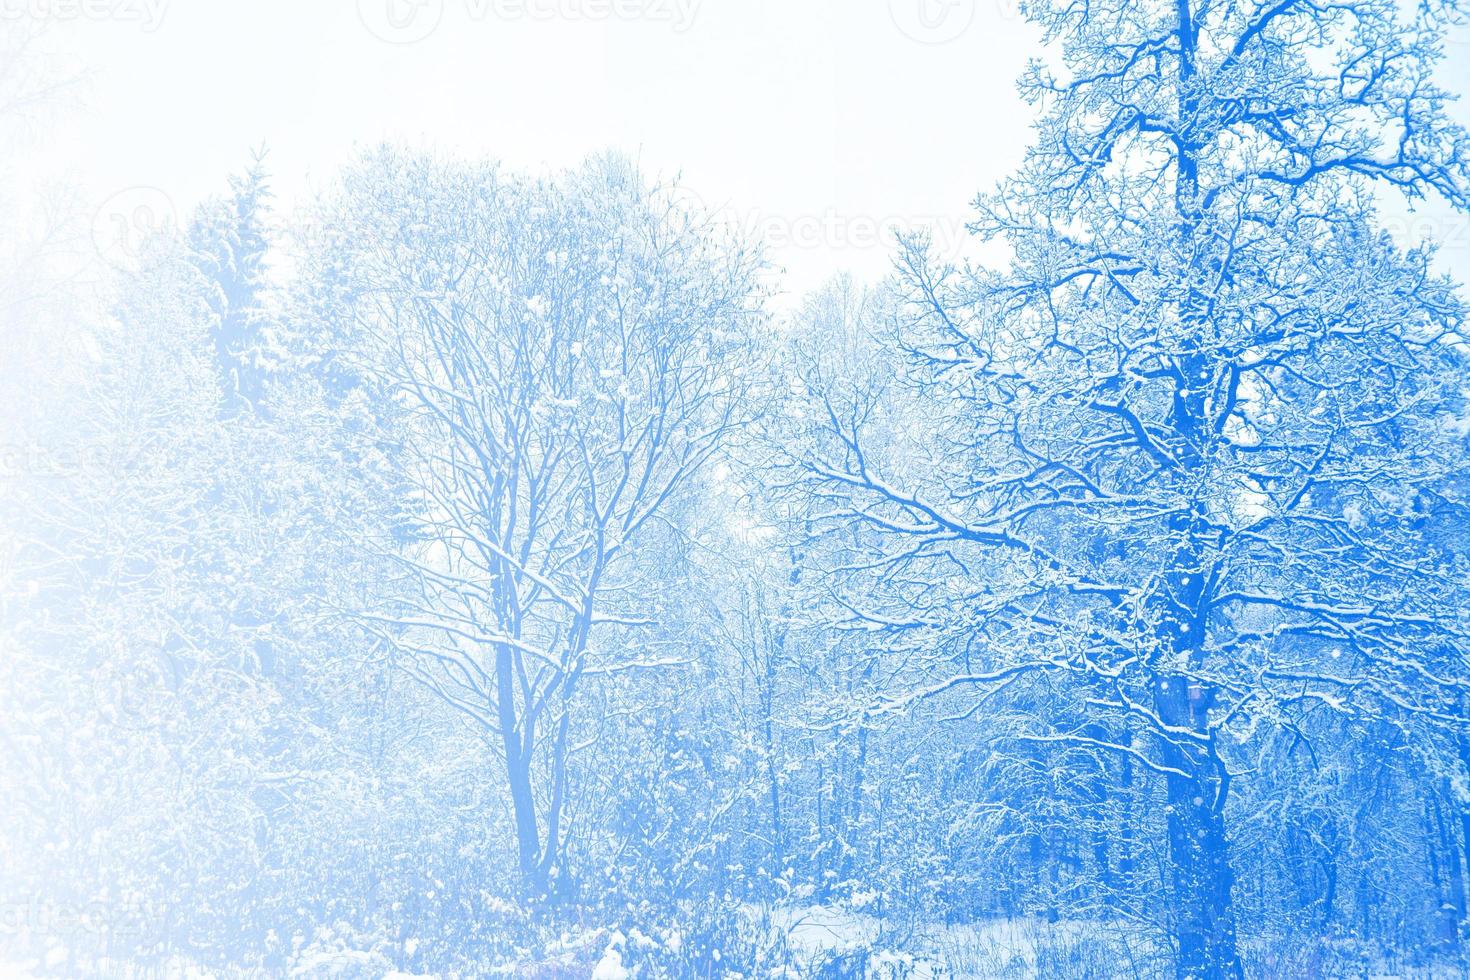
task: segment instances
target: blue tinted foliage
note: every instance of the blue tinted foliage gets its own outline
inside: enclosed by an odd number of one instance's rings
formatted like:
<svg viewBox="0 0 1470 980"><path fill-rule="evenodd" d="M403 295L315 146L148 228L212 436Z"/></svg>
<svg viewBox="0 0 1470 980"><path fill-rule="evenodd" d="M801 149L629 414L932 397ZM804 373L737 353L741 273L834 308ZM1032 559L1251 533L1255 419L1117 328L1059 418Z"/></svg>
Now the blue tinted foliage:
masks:
<svg viewBox="0 0 1470 980"><path fill-rule="evenodd" d="M162 230L112 276L75 349L20 357L0 562L0 799L0 965L35 976L1101 977L1297 977L1470 972L1470 355L1463 299L1428 247L1397 241L1381 214L1423 200L1470 212L1470 142L1434 77L1460 8L1386 0L1036 3L1025 6L1047 45L1021 80L1036 134L1018 169L968 212L990 264L954 264L920 234L900 241L892 277L866 286L843 276L778 317L761 245L615 154L542 175L388 147L362 153L302 212L277 210L264 154L176 231ZM51 317L17 264L0 300Z"/></svg>

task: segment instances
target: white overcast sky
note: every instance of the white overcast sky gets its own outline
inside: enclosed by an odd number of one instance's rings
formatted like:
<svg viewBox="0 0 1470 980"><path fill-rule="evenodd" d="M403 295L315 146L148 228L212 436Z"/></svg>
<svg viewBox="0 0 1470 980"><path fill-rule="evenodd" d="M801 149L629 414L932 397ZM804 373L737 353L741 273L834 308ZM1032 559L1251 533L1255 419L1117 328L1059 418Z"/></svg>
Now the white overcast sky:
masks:
<svg viewBox="0 0 1470 980"><path fill-rule="evenodd" d="M627 152L653 177L681 177L710 207L725 208L767 233L790 301L842 269L872 281L887 271L889 254L880 226L931 223L942 243L960 242L970 200L1016 165L1029 138L1029 113L1012 84L1029 56L1039 54L1039 33L1018 16L1013 0L0 0L0 15L46 18L51 46L90 74L81 109L62 118L32 160L38 171L74 180L94 210L164 200L182 216L247 162L251 147L266 145L279 194L289 206L322 187L359 148L385 140L493 157L514 168L562 167L607 148ZM1470 263L1470 226L1441 212L1397 219L1415 232L1433 234ZM1470 46L1458 46L1449 75L1455 88L1470 92Z"/></svg>

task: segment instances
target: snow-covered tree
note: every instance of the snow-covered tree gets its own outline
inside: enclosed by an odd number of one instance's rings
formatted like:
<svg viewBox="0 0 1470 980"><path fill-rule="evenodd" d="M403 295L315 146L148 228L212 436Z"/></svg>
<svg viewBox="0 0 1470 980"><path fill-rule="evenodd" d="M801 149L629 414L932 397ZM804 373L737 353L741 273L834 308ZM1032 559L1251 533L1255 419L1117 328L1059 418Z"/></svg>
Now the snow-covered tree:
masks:
<svg viewBox="0 0 1470 980"><path fill-rule="evenodd" d="M869 392L819 391L826 440L804 463L834 522L856 521L870 532L860 575L843 570L854 618L930 655L926 678L895 698L905 703L961 693L980 701L1003 689L1033 709L999 739L1012 753L1057 746L1068 764L1106 773L1124 759L1163 782L1171 891L1169 931L1180 976L1221 977L1241 974L1230 825L1236 786L1252 779L1264 733L1329 709L1418 732L1422 726L1463 727L1466 682L1465 550L1430 531L1448 480L1462 464L1463 306L1421 249L1406 252L1375 224L1375 189L1470 206L1470 147L1433 78L1456 8L1431 2L1409 12L1389 1L1180 3L1030 4L1028 12L1063 56L1055 70L1034 63L1021 88L1040 114L1037 142L1017 175L979 203L976 232L1007 244L1014 259L1005 273L963 272L929 262L919 241L904 250L893 344L906 359L906 383L928 409L890 418Z"/></svg>
<svg viewBox="0 0 1470 980"><path fill-rule="evenodd" d="M265 153L257 151L245 173L229 177L229 194L211 199L201 206L189 230L196 261L212 285L209 300L214 317L213 339L222 393L222 410L230 415L260 411L269 359L265 306L270 238L268 222L272 194L265 166Z"/></svg>
<svg viewBox="0 0 1470 980"><path fill-rule="evenodd" d="M742 361L757 296L750 256L721 242L699 219L660 204L626 163L606 158L551 182L510 179L491 167L451 165L384 154L351 173L344 197L324 226L343 247L342 303L309 328L326 339L322 358L368 388L386 415L379 438L390 444L412 493L409 543L379 542L399 554L415 585L400 601L362 610L413 676L498 741L515 833L523 896L539 900L563 888L575 707L588 679L608 672L657 667L660 659L642 652L637 633L660 613L637 570L642 542L661 533L671 502L741 420Z"/></svg>

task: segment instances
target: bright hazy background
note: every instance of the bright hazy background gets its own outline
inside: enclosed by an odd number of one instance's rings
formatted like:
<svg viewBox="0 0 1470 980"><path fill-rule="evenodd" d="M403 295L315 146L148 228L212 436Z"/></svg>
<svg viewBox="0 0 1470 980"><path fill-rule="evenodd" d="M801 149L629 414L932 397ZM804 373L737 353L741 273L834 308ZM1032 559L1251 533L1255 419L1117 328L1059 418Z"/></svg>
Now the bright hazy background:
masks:
<svg viewBox="0 0 1470 980"><path fill-rule="evenodd" d="M1029 113L1012 84L1027 58L1041 54L1039 34L1018 15L1019 0L0 0L0 18L44 23L44 44L84 79L24 159L22 179L74 187L104 252L141 222L180 219L265 146L281 204L287 212L321 188L358 149L384 140L497 158L514 169L567 166L606 148L632 155L651 178L679 179L704 203L764 237L782 277L784 307L839 270L873 281L888 270L892 227L931 226L937 242L956 256L967 252L963 226L971 199L1017 164L1028 138ZM1435 206L1412 214L1395 204L1389 222L1411 237L1435 236L1456 272L1470 273L1470 223ZM1452 49L1446 83L1470 93L1470 44Z"/></svg>

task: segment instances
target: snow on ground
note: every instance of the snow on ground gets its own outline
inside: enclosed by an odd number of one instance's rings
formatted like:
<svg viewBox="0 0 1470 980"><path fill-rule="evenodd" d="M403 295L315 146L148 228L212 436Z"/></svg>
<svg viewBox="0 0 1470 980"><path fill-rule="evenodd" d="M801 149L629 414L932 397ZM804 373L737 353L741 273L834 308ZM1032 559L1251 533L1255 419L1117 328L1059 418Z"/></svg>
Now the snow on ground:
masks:
<svg viewBox="0 0 1470 980"><path fill-rule="evenodd" d="M834 968L845 976L862 976L871 980L947 980L974 977L1037 977L1067 975L1141 975L1157 964L1143 938L1122 924L1101 922L1049 923L1039 919L994 920L960 925L886 923L867 911L839 905L808 904L777 906L743 905L736 910L742 933L790 965L768 975L785 980L800 980ZM527 976L580 976L595 980L629 980L646 975L646 953L659 947L677 953L684 938L672 929L659 941L634 928L595 927L566 932L528 958L522 957L494 966L485 963L482 975ZM393 950L355 948L325 931L319 940L298 951L286 972L298 980L427 980L400 971ZM92 961L87 975L204 980L213 975L180 957L145 970L128 964ZM33 961L0 955L0 980L29 980L66 974L67 951L58 948ZM740 971L742 964L730 962L730 969Z"/></svg>
<svg viewBox="0 0 1470 980"><path fill-rule="evenodd" d="M776 908L768 913L771 927L783 933L792 951L807 960L825 953L846 953L862 948L871 948L880 933L879 923L873 917L835 907L814 905L800 908Z"/></svg>
<svg viewBox="0 0 1470 980"><path fill-rule="evenodd" d="M1118 923L1082 921L1051 923L1038 919L1001 919L949 926L936 924L915 926L904 942L884 932L881 921L870 915L834 906L816 905L770 909L749 913L783 939L799 965L811 966L836 957L866 952L867 976L877 979L936 980L941 977L1049 976L1061 968L1079 969L1101 966L1124 975L1140 975L1153 959L1152 944L1134 929Z"/></svg>
<svg viewBox="0 0 1470 980"><path fill-rule="evenodd" d="M877 980L934 980L944 975L929 958L899 950L884 948L881 922L872 916L836 907L816 905L798 908L777 908L764 913L772 931L782 936L794 959L805 968L833 958L866 952L866 975Z"/></svg>

